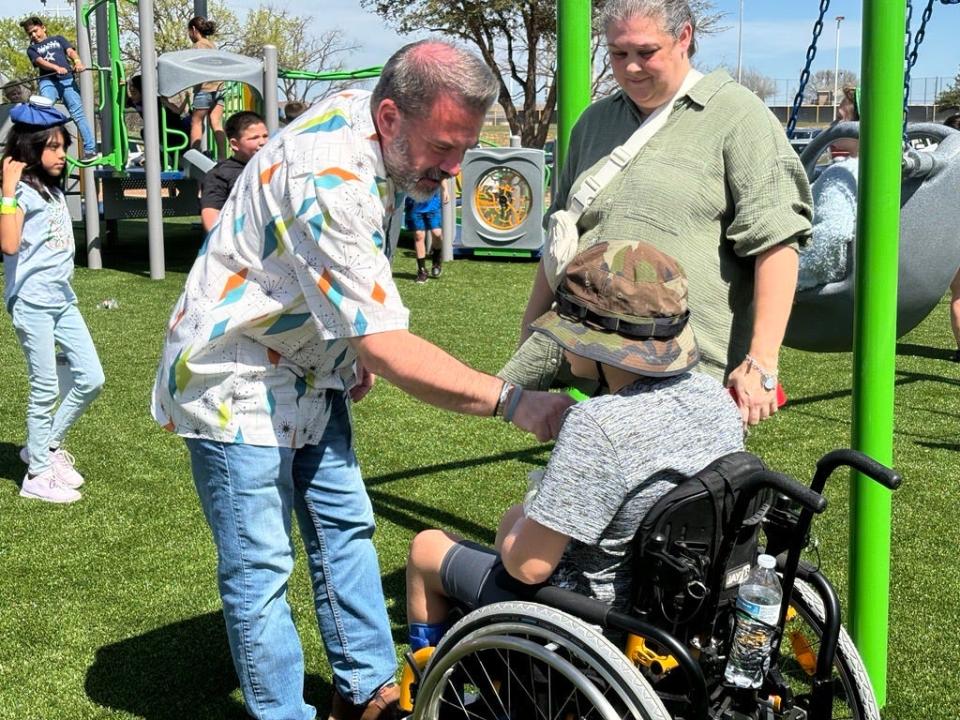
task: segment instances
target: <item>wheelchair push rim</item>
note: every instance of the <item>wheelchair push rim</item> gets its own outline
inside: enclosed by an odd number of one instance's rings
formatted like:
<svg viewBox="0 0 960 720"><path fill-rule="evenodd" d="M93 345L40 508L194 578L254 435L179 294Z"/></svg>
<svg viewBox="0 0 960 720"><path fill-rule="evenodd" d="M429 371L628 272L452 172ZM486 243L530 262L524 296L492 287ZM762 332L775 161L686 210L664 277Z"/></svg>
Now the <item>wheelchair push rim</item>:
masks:
<svg viewBox="0 0 960 720"><path fill-rule="evenodd" d="M447 633L425 669L415 700L414 719L501 720L526 718L548 720L567 718L666 720L670 717L652 689L617 647L592 626L561 611L541 605L517 601L491 605L469 614Z"/></svg>

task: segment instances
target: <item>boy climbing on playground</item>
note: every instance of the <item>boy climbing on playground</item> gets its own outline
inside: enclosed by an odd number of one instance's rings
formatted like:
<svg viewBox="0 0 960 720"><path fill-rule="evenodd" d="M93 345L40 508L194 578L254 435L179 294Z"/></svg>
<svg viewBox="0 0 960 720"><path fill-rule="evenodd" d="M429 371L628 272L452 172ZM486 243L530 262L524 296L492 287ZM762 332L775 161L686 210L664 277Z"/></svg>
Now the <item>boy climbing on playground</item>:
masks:
<svg viewBox="0 0 960 720"><path fill-rule="evenodd" d="M493 550L439 529L423 530L412 542L407 568L407 608L411 650L436 645L446 628L450 598L469 609L516 597L527 586L546 582L605 601L622 610L629 601L632 538L643 517L663 494L716 459L743 449L743 419L722 383L704 373L692 372L700 354L689 320L686 277L676 261L641 241L596 244L576 256L566 269L552 309L531 325L532 331L545 334L560 344L575 376L597 380L610 392L570 407L542 479L523 504L510 507L500 524ZM509 415L523 389L506 382L502 396Z"/></svg>
<svg viewBox="0 0 960 720"><path fill-rule="evenodd" d="M84 71L85 67L73 45L62 35L48 36L44 22L37 16L32 16L19 23L31 42L26 51L31 62L40 72L38 84L40 94L54 102L61 101L66 107L77 127L81 138L83 150L82 161L92 161L98 157L94 132L84 112L79 88L73 74Z"/></svg>
<svg viewBox="0 0 960 720"><path fill-rule="evenodd" d="M70 138L63 126L69 119L54 107L52 101L39 97L11 109L13 123L2 159L2 198L0 202L0 248L3 254L5 284L4 301L26 359L29 388L27 403L27 443L19 455L29 465L19 495L55 503L71 503L82 497L77 490L85 481L74 467L74 459L62 446L65 435L99 393L105 378L89 332L77 307L77 298L69 282L73 274L74 240L69 210L62 190L66 153ZM57 345L67 359L72 377L70 388L58 405Z"/></svg>
<svg viewBox="0 0 960 720"><path fill-rule="evenodd" d="M252 111L242 111L231 116L226 123L225 129L232 154L230 158L220 162L204 176L201 189L201 220L205 232L209 232L219 219L220 213L233 187L246 165L253 156L268 141L268 130L262 117Z"/></svg>
<svg viewBox="0 0 960 720"><path fill-rule="evenodd" d="M415 283L424 284L428 278L426 267L426 236L428 232L431 239L431 266L430 277L439 278L442 272L442 206L450 202L446 183L442 183L438 191L425 201L417 201L408 196L405 200L405 227L409 230L413 230L415 239L415 251L418 270Z"/></svg>

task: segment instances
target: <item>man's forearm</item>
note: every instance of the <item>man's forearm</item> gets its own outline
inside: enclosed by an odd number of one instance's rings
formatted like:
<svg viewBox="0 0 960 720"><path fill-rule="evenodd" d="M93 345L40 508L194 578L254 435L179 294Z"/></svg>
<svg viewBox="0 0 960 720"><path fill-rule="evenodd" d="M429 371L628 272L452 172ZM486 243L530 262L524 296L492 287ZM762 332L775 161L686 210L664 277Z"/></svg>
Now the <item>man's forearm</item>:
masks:
<svg viewBox="0 0 960 720"><path fill-rule="evenodd" d="M351 341L364 367L381 376L405 392L422 401L441 408L471 415L492 415L504 381L472 369L436 346L404 329L362 336Z"/></svg>

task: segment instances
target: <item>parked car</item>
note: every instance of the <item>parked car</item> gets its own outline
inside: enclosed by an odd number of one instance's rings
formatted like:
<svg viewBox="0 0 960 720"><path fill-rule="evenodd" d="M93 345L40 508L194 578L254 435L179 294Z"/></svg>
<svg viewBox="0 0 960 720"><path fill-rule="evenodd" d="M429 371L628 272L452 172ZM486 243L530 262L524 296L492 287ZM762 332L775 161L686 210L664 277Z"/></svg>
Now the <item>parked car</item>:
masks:
<svg viewBox="0 0 960 720"><path fill-rule="evenodd" d="M804 128L795 128L794 135L790 140L790 144L798 154L801 154L810 142L821 132L821 128L808 127Z"/></svg>

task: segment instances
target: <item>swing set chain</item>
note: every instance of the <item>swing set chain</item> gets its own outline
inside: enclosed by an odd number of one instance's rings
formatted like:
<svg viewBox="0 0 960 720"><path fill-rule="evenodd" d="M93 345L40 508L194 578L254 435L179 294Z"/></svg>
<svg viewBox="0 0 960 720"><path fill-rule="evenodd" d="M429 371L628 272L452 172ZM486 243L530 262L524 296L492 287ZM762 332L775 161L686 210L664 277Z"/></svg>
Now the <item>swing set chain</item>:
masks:
<svg viewBox="0 0 960 720"><path fill-rule="evenodd" d="M906 7L907 11L906 20L906 41L905 46L906 50L905 63L903 107L903 141L907 143L907 125L909 110L909 102L911 79L911 72L918 59L919 49L925 37L926 26L931 18L935 0L929 0L922 13L920 25L913 39L911 48L911 24L913 8L911 0L907 0Z"/></svg>
<svg viewBox="0 0 960 720"><path fill-rule="evenodd" d="M807 50L805 66L801 73L799 87L794 99L792 108L786 131L788 138L792 138L795 130L805 89L810 77L810 69L816 54L818 41L824 26L824 19L829 9L830 0L821 0L819 16L814 24L812 40Z"/></svg>

